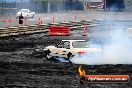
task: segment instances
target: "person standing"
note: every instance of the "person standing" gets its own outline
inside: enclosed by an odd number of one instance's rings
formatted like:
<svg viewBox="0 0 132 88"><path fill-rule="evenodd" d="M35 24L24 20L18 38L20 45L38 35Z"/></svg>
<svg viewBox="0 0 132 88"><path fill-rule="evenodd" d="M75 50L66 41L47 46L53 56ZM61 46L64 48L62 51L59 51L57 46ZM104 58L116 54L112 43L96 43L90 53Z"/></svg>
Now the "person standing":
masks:
<svg viewBox="0 0 132 88"><path fill-rule="evenodd" d="M24 17L22 16L22 12L21 15L19 17L19 25L21 25L22 27Z"/></svg>

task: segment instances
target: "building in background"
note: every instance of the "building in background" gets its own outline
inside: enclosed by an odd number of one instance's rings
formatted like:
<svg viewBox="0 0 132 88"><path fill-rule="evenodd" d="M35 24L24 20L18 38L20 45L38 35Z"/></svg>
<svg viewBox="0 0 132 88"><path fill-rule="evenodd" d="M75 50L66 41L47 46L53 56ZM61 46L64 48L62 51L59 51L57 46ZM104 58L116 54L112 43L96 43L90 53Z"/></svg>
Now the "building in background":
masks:
<svg viewBox="0 0 132 88"><path fill-rule="evenodd" d="M125 9L125 5L124 0L105 0L105 10L108 11L124 11Z"/></svg>
<svg viewBox="0 0 132 88"><path fill-rule="evenodd" d="M0 0L0 14L15 14L15 12L17 8L16 7L16 0Z"/></svg>
<svg viewBox="0 0 132 88"><path fill-rule="evenodd" d="M79 0L82 1L84 6L84 10L88 11L87 10L89 11L90 10L103 10L104 2L104 0Z"/></svg>

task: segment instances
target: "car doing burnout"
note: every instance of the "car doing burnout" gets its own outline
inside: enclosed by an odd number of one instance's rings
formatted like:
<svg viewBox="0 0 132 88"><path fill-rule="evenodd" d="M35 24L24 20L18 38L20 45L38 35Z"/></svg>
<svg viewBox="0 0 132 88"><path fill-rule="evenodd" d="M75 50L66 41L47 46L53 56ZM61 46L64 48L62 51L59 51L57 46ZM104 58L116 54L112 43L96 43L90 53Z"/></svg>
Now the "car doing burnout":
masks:
<svg viewBox="0 0 132 88"><path fill-rule="evenodd" d="M61 42L54 46L49 46L45 47L44 51L45 51L47 59L50 59L54 57L63 57L68 59L68 60L72 57L76 55L80 55L84 54L82 55L89 53L100 53L103 51L99 48L95 48L91 46L90 48L89 43L90 42L83 40L62 40Z"/></svg>
<svg viewBox="0 0 132 88"><path fill-rule="evenodd" d="M35 15L35 12L32 12L28 9L22 9L16 14L16 18L18 18L21 14L22 12L22 16L25 18L32 18L33 19Z"/></svg>

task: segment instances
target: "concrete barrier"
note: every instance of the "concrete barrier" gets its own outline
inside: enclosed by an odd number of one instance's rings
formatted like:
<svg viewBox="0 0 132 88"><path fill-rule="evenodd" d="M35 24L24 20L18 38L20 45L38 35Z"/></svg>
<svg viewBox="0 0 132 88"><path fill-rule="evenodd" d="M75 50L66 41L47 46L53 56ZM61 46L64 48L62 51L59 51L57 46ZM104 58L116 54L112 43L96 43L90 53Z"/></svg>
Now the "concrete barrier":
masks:
<svg viewBox="0 0 132 88"><path fill-rule="evenodd" d="M25 34L28 30L28 26L19 26L19 34Z"/></svg>
<svg viewBox="0 0 132 88"><path fill-rule="evenodd" d="M9 27L9 35L19 35L19 32L18 27Z"/></svg>
<svg viewBox="0 0 132 88"><path fill-rule="evenodd" d="M49 25L47 24L41 24L38 26L38 30L42 31L42 32L47 29L49 29Z"/></svg>
<svg viewBox="0 0 132 88"><path fill-rule="evenodd" d="M60 23L64 26L71 27L75 27L69 22L62 22Z"/></svg>
<svg viewBox="0 0 132 88"><path fill-rule="evenodd" d="M9 35L9 29L7 28L0 28L0 37L4 37Z"/></svg>
<svg viewBox="0 0 132 88"><path fill-rule="evenodd" d="M51 23L48 25L53 26L57 26L61 24L59 23Z"/></svg>
<svg viewBox="0 0 132 88"><path fill-rule="evenodd" d="M27 32L25 33L34 33L38 31L38 25L30 25Z"/></svg>

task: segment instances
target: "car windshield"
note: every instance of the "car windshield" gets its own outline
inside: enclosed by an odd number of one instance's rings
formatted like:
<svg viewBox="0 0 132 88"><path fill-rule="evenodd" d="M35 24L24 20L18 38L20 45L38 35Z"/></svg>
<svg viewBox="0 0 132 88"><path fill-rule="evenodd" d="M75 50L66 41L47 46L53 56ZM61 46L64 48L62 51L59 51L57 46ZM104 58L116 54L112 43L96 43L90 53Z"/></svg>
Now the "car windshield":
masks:
<svg viewBox="0 0 132 88"><path fill-rule="evenodd" d="M88 42L84 41L75 41L77 42L73 42L73 48L88 48Z"/></svg>
<svg viewBox="0 0 132 88"><path fill-rule="evenodd" d="M28 10L24 9L23 9L18 12L28 13Z"/></svg>

